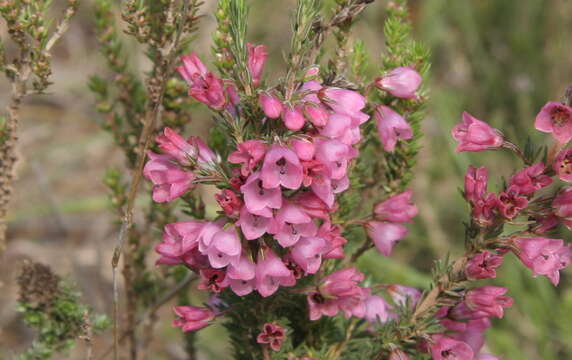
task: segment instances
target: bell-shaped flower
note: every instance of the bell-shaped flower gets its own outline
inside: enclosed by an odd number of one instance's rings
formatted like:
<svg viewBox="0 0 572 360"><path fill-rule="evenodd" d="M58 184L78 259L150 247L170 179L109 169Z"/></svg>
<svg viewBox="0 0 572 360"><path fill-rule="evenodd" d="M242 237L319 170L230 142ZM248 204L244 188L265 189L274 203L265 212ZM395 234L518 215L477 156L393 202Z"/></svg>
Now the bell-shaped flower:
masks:
<svg viewBox="0 0 572 360"><path fill-rule="evenodd" d="M265 115L269 118L274 119L278 118L281 114L283 109L283 105L277 97L264 93L259 94L259 102L262 109Z"/></svg>
<svg viewBox="0 0 572 360"><path fill-rule="evenodd" d="M501 132L482 121L477 119L468 113L464 111L462 123L455 125L452 130L452 136L458 143L456 150L458 152L470 151L471 152L479 152L481 151L500 148L504 142L504 138Z"/></svg>
<svg viewBox="0 0 572 360"><path fill-rule="evenodd" d="M455 340L451 338L441 335L433 335L434 342L431 344L430 348L433 360L474 360L474 353L469 345L461 341Z"/></svg>
<svg viewBox="0 0 572 360"><path fill-rule="evenodd" d="M198 101L218 111L223 110L227 104L227 98L223 81L212 73L208 72L204 78L199 79L195 79L194 83L189 90L189 95L196 99Z"/></svg>
<svg viewBox="0 0 572 360"><path fill-rule="evenodd" d="M315 154L315 148L314 144L310 141L306 139L293 139L289 142L292 148L300 160L304 161L308 161L312 160Z"/></svg>
<svg viewBox="0 0 572 360"><path fill-rule="evenodd" d="M392 95L399 98L411 99L416 97L416 92L422 82L422 78L419 73L410 67L397 67L382 77L375 80L375 85L379 88L388 92Z"/></svg>
<svg viewBox="0 0 572 360"><path fill-rule="evenodd" d="M559 283L560 276L559 271L569 265L571 261L572 255L569 245L565 245L563 240L537 237L538 238L518 238L514 240L515 252L525 266L531 269L535 275L546 275L555 286Z"/></svg>
<svg viewBox="0 0 572 360"><path fill-rule="evenodd" d="M258 164L264 157L266 153L267 147L262 141L258 140L248 140L239 144L238 145L238 150L232 153L228 157L228 161L233 164L241 164L241 175L247 177L255 169Z"/></svg>
<svg viewBox="0 0 572 360"><path fill-rule="evenodd" d="M281 145L274 144L266 154L261 171L260 179L262 179L263 185L266 189L272 189L277 188L281 185L286 188L294 190L298 189L301 186L303 177L303 169L298 157L295 152Z"/></svg>
<svg viewBox="0 0 572 360"><path fill-rule="evenodd" d="M194 79L200 79L206 77L208 71L206 67L199 58L195 52L190 55L181 57L183 65L178 67L177 66L177 70L189 85L193 86L196 80Z"/></svg>
<svg viewBox="0 0 572 360"><path fill-rule="evenodd" d="M249 294L254 290L255 282L255 265L249 258L244 255L243 254L237 262L228 266L227 275L230 287L236 295L243 296Z"/></svg>
<svg viewBox="0 0 572 360"><path fill-rule="evenodd" d="M318 92L318 98L325 104L331 108L334 112L351 116L355 116L365 107L366 101L365 97L356 91L333 87L329 87L323 88Z"/></svg>
<svg viewBox="0 0 572 360"><path fill-rule="evenodd" d="M475 168L474 166L470 165L467 170L464 180L464 195L467 200L473 204L477 203L480 200L485 196L487 192L488 180L488 172L485 167Z"/></svg>
<svg viewBox="0 0 572 360"><path fill-rule="evenodd" d="M268 54L267 49L265 45L254 45L250 43L247 43L248 59L247 61L248 69L252 79L253 86L256 87L260 84L261 77Z"/></svg>
<svg viewBox="0 0 572 360"><path fill-rule="evenodd" d="M288 129L293 131L297 131L303 128L305 121L304 115L299 107L291 107L287 106L284 111L282 117L283 115L283 120L284 124Z"/></svg>
<svg viewBox="0 0 572 360"><path fill-rule="evenodd" d="M191 306L177 306L173 308L176 315L177 315L177 319L173 321L173 327L180 327L184 332L195 331L207 327L215 319L216 315L211 309L207 308Z"/></svg>
<svg viewBox="0 0 572 360"><path fill-rule="evenodd" d="M183 195L193 187L193 180L196 178L192 172L183 170L175 163L175 159L168 155L160 155L149 151L147 154L150 159L146 164L143 171L144 176L153 182L153 193L152 197L155 202L169 202Z"/></svg>
<svg viewBox="0 0 572 360"><path fill-rule="evenodd" d="M385 151L393 152L399 139L407 140L413 138L413 130L407 121L399 114L387 106L377 106L374 115L380 139Z"/></svg>
<svg viewBox="0 0 572 360"><path fill-rule="evenodd" d="M326 126L329 120L330 115L326 109L323 106L310 103L310 104L304 106L304 110L305 114L308 119L314 126L318 127L322 127Z"/></svg>
<svg viewBox="0 0 572 360"><path fill-rule="evenodd" d="M295 244L290 253L292 258L295 262L298 265L308 274L315 274L319 269L321 264L322 256L326 247L326 242L324 239L317 237L303 237Z"/></svg>
<svg viewBox="0 0 572 360"><path fill-rule="evenodd" d="M477 280L496 277L496 268L500 267L503 261L503 257L499 255L492 253L488 250L484 250L471 257L467 263L465 270L466 277L470 280Z"/></svg>
<svg viewBox="0 0 572 360"><path fill-rule="evenodd" d="M246 182L240 189L244 196L244 201L248 211L254 214L259 214L267 210L268 208L273 209L279 209L282 205L282 197L280 188L265 188L260 172L257 172L250 175Z"/></svg>
<svg viewBox="0 0 572 360"><path fill-rule="evenodd" d="M552 183L552 178L549 176L544 174L545 168L544 163L537 163L528 167L527 167L516 173L510 178L509 185L517 188L519 193L523 195L533 195L536 191L548 186Z"/></svg>
<svg viewBox="0 0 572 360"><path fill-rule="evenodd" d="M483 286L481 287L475 288L468 291L465 296L465 303L468 308L476 312L484 314L484 316L478 316L481 317L495 317L502 318L504 314L504 308L513 306L513 298L503 295L509 290L503 287L493 286Z"/></svg>
<svg viewBox="0 0 572 360"><path fill-rule="evenodd" d="M182 257L186 253L198 247L198 235L205 223L197 221L187 221L185 222L178 222L169 224L165 226L163 236L163 241L155 247L156 252L163 256L174 258Z"/></svg>
<svg viewBox="0 0 572 360"><path fill-rule="evenodd" d="M273 224L272 211L267 208L263 211L259 212L256 214L250 212L245 205L240 212L240 217L236 224L240 226L242 232L247 240L254 240L259 238L266 233L271 231Z"/></svg>
<svg viewBox="0 0 572 360"><path fill-rule="evenodd" d="M405 237L409 231L404 225L386 222L372 221L368 221L365 226L368 235L373 241L378 251L385 256L390 256L393 248L395 244Z"/></svg>
<svg viewBox="0 0 572 360"><path fill-rule="evenodd" d="M557 102L547 102L536 116L535 124L535 128L541 132L552 133L552 136L560 143L565 144L569 142L572 137L572 108L561 103Z"/></svg>
<svg viewBox="0 0 572 360"><path fill-rule="evenodd" d="M296 280L292 273L285 265L279 257L270 249L268 248L262 250L261 254L256 265L256 288L262 297L267 297L273 294L278 290L279 286L293 286L296 282Z"/></svg>
<svg viewBox="0 0 572 360"><path fill-rule="evenodd" d="M374 206L374 215L377 220L393 222L411 222L413 217L417 215L418 211L417 207L411 202L412 190L407 190L407 191L391 197Z"/></svg>
<svg viewBox="0 0 572 360"><path fill-rule="evenodd" d="M288 247L297 243L302 236L314 236L317 231L317 227L309 216L296 204L283 199L283 206L277 211L275 219L275 230L274 228L275 239L279 242L282 247Z"/></svg>
<svg viewBox="0 0 572 360"><path fill-rule="evenodd" d="M217 232L213 237L209 247L207 253L211 266L216 269L222 268L238 261L242 250L241 244L234 227L230 227L229 229Z"/></svg>
<svg viewBox="0 0 572 360"><path fill-rule="evenodd" d="M567 182L572 182L572 148L568 148L561 151L557 156L554 162L553 166L554 170L560 179Z"/></svg>

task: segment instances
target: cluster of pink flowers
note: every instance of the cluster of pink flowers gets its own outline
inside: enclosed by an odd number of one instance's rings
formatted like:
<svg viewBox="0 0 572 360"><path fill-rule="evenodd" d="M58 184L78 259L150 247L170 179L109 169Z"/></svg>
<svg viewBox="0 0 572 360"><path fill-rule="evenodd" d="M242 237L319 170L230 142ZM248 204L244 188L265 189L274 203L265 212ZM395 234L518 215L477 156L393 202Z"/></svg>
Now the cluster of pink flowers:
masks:
<svg viewBox="0 0 572 360"><path fill-rule="evenodd" d="M360 126L370 118L365 112L366 98L356 91L323 85L319 82L319 68L312 68L306 73L307 80L287 98L275 89L259 90L259 104L263 117L255 120L282 130L280 136L247 139L239 143L224 163L200 138L192 137L186 140L168 127L157 139L162 154L151 153L143 174L154 183L153 199L158 202L171 201L187 193L195 184L205 181L217 181L221 190L215 197L222 210L215 221L186 221L169 224L164 229L163 240L155 249L161 256L157 264L183 264L201 276L199 287L217 293L229 287L236 295L245 296L255 291L263 297L271 296L282 287L293 287L301 277L317 273L324 259L340 259L344 257L344 239L341 226L333 223L330 214L337 210L336 196L349 188L348 168L358 154L357 145L361 139ZM358 284L365 277L353 268L347 268L321 278L318 288L307 290L311 320L323 315L332 316L341 311L347 316L365 317L373 321L387 321L386 302ZM239 100L234 82L219 78L209 71L196 55L192 54L182 58L183 65L177 69L190 87L189 94L215 111L228 113L231 118L237 116ZM362 222L380 253L389 256L395 243L407 234L407 228L401 224L411 222L418 210L411 202L412 191L407 191L394 196L375 206L371 221ZM413 133L405 118L386 106L378 106L374 112L384 150L393 152L399 139L410 139ZM415 97L422 78L412 68L402 66L375 81L374 86L395 96L410 99ZM176 325L186 331L202 328L216 316L210 308L178 307ZM262 83L261 76L267 55L266 47L248 44L248 68L254 89ZM270 343L273 348L279 348L276 332L270 324L258 341Z"/></svg>

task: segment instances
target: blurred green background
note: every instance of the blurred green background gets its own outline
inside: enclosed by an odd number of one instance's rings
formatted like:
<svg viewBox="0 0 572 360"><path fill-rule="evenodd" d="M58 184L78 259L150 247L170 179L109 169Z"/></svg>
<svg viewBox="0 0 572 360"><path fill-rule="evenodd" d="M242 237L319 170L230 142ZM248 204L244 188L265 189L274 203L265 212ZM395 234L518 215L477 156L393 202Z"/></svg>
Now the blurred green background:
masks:
<svg viewBox="0 0 572 360"><path fill-rule="evenodd" d="M429 112L424 124L425 137L414 180L415 199L421 211L409 237L398 245L393 258L382 258L370 251L360 264L377 281L423 287L429 283L429 270L434 260L448 252L455 256L462 251L467 210L458 192L467 164L486 165L492 175L491 187L494 191L518 166L517 161L504 153L484 154L455 154L449 131L465 110L503 130L508 138L521 145L530 137L537 142L549 140L547 136L534 131L533 124L536 113L547 100L559 100L572 81L572 0L418 0L410 2L417 40L424 42L432 51ZM32 258L52 265L60 273L67 273L82 289L85 299L97 309L110 313L111 294L109 262L114 240L113 214L108 211L105 188L101 184L106 167L121 166L123 160L107 135L98 129L93 96L87 90L87 78L96 72L105 77L106 71L94 37L92 0L85 0L70 32L56 50L54 61L54 84L49 95L31 99L24 105L19 177L11 215L10 256L0 266L2 296L0 302L0 346L16 351L28 344L32 335L22 325L14 311L15 293L13 269L22 258ZM572 360L572 271L566 270L559 287L555 289L545 278L535 278L510 255L493 283L508 287L517 304L488 333L487 350L505 359ZM289 41L289 20L295 0L251 0L249 39L253 42L266 44L271 54L266 73L271 78L281 76ZM373 71L383 50L383 23L387 1L377 0L361 17L353 36L366 42ZM153 343L154 351L166 359L181 359L181 337L169 326L172 316L166 308ZM216 1L206 0L203 10L205 16L193 48L205 60L210 59L210 37L216 24L212 14ZM224 359L227 352L217 328L213 326L200 336L201 355L206 359ZM193 117L193 128L197 134L205 134L211 121L205 112L198 112ZM131 44L132 68L143 71L149 67L136 44ZM1 82L0 92L6 94L8 83ZM561 237L571 241L570 232L562 232ZM5 28L0 27L0 33L5 38ZM103 347L110 339L100 339ZM81 357L80 349L71 356ZM327 8L334 1L324 0ZM62 257L62 250L73 256Z"/></svg>

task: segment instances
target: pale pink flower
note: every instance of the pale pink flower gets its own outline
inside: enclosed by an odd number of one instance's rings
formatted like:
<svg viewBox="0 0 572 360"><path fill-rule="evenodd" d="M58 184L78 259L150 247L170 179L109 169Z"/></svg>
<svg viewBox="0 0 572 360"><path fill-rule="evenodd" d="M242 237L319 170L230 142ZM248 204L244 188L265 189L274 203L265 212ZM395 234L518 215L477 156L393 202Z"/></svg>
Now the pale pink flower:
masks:
<svg viewBox="0 0 572 360"><path fill-rule="evenodd" d="M262 179L263 185L266 189L272 189L277 188L281 185L286 188L294 190L298 189L301 186L303 177L303 169L298 157L295 152L285 147L275 144L270 149L265 156L260 177Z"/></svg>
<svg viewBox="0 0 572 360"><path fill-rule="evenodd" d="M328 171L328 174L331 179L340 179L347 175L347 168L350 160L357 156L357 150L346 144L334 139L330 139L326 140L321 140L316 142L316 154L315 156L318 161L325 165Z"/></svg>
<svg viewBox="0 0 572 360"><path fill-rule="evenodd" d="M262 109L264 113L268 118L274 119L279 118L282 112L283 106L277 97L264 93L259 94L259 102Z"/></svg>
<svg viewBox="0 0 572 360"><path fill-rule="evenodd" d="M308 215L313 218L317 218L326 220L329 219L329 214L334 210L328 206L317 196L313 192L309 191L304 192L300 192L295 195L291 198L291 201L299 205L304 211Z"/></svg>
<svg viewBox="0 0 572 360"><path fill-rule="evenodd" d="M465 269L465 273L468 279L472 280L476 280L496 277L496 271L495 269L502 265L503 260L502 256L492 253L487 250L478 253L471 258L468 262Z"/></svg>
<svg viewBox="0 0 572 360"><path fill-rule="evenodd" d="M525 168L512 176L509 182L509 187L514 186L521 195L531 195L540 189L550 185L553 179L549 176L544 174L545 168L544 163L537 163L533 165Z"/></svg>
<svg viewBox="0 0 572 360"><path fill-rule="evenodd" d="M255 280L255 265L249 258L244 255L243 254L235 264L229 264L227 271L227 278L231 288L236 295L243 296L249 294L254 290Z"/></svg>
<svg viewBox="0 0 572 360"><path fill-rule="evenodd" d="M260 172L257 172L250 175L246 182L240 189L244 196L245 205L249 211L249 212L257 214L264 212L268 209L279 209L282 205L282 197L280 188L268 189L263 186L263 182L260 176Z"/></svg>
<svg viewBox="0 0 572 360"><path fill-rule="evenodd" d="M430 347L433 360L473 360L474 354L470 346L462 341L455 340L451 338L440 335L433 335L434 342Z"/></svg>
<svg viewBox="0 0 572 360"><path fill-rule="evenodd" d="M565 245L563 240L537 237L538 238L518 238L514 240L515 252L525 266L533 270L534 275L546 275L555 286L559 283L560 276L559 271L569 265L571 261L572 255L569 245Z"/></svg>
<svg viewBox="0 0 572 360"><path fill-rule="evenodd" d="M478 152L486 150L500 148L504 142L504 138L501 132L482 121L477 119L468 113L463 112L463 122L453 127L452 131L452 135L459 144L456 149L457 152L469 151L474 152Z"/></svg>
<svg viewBox="0 0 572 360"><path fill-rule="evenodd" d="M263 159L266 152L267 148L266 144L259 140L248 140L239 144L236 151L232 153L228 156L228 162L235 164L241 164L241 175L247 177L256 167L259 162Z"/></svg>
<svg viewBox="0 0 572 360"><path fill-rule="evenodd" d="M156 140L159 144L159 146L164 153L173 157L181 164L186 165L191 165L190 160L196 161L200 164L205 165L211 163L218 162L218 157L200 138L191 136L186 141L183 137L173 130L168 127L164 129L164 135L158 136Z"/></svg>
<svg viewBox="0 0 572 360"><path fill-rule="evenodd" d="M563 144L569 142L572 137L572 108L563 104L556 102L548 102L543 107L536 117L535 124L535 128L541 132L552 133L553 137L559 142Z"/></svg>
<svg viewBox="0 0 572 360"><path fill-rule="evenodd" d="M465 300L464 304L470 309L479 315L473 317L473 318L486 317L493 317L502 318L504 314L504 308L513 306L513 298L504 295L508 290L507 288L495 286L483 286L481 287L475 288L468 291L465 296Z"/></svg>
<svg viewBox="0 0 572 360"><path fill-rule="evenodd" d="M184 332L195 331L207 327L216 317L214 313L211 309L207 308L198 307L192 306L177 306L173 308L173 309L178 318L173 322L173 327L180 327Z"/></svg>
<svg viewBox="0 0 572 360"><path fill-rule="evenodd" d="M266 207L267 211L259 212L256 214L250 212L245 205L240 212L240 217L236 224L241 227L241 230L244 236L248 240L254 240L259 238L266 233L270 231L273 226L272 212Z"/></svg>
<svg viewBox="0 0 572 360"><path fill-rule="evenodd" d="M181 75L190 86L193 86L196 78L204 78L207 74L208 70L196 54L195 52L190 55L181 57L183 65L176 68Z"/></svg>
<svg viewBox="0 0 572 360"><path fill-rule="evenodd" d="M408 122L399 114L386 106L377 106L374 115L376 122L380 139L384 149L389 152L394 152L398 139L411 139L413 136L413 132Z"/></svg>
<svg viewBox="0 0 572 360"><path fill-rule="evenodd" d="M317 231L316 226L310 217L305 213L303 209L295 203L284 200L281 208L277 211L275 219L275 230L274 228L275 237L282 247L288 247L297 243L302 236L310 237L315 235Z"/></svg>
<svg viewBox="0 0 572 360"><path fill-rule="evenodd" d="M411 99L416 97L415 93L419 87L422 81L422 77L415 70L410 67L397 67L386 74L386 75L375 80L375 85L379 88L388 92L392 95L399 98Z"/></svg>
<svg viewBox="0 0 572 360"><path fill-rule="evenodd" d="M285 329L273 323L265 323L263 327L263 331L257 336L257 343L262 344L269 344L272 350L279 351L286 336L285 333Z"/></svg>
<svg viewBox="0 0 572 360"><path fill-rule="evenodd" d="M261 77L267 57L268 57L267 49L265 45L254 45L250 43L247 43L248 59L248 69L252 79L253 86L256 87L260 84Z"/></svg>
<svg viewBox="0 0 572 360"><path fill-rule="evenodd" d="M156 245L155 251L164 257L175 258L181 257L186 253L198 247L198 235L204 225L204 222L194 221L188 221L184 222L178 222L165 225L162 242Z"/></svg>
<svg viewBox="0 0 572 360"><path fill-rule="evenodd" d="M304 105L304 111L309 121L314 125L318 127L324 127L328 123L330 115L326 109L323 106L314 104Z"/></svg>
<svg viewBox="0 0 572 360"><path fill-rule="evenodd" d="M377 296L370 296L365 299L366 312L365 313L365 318L368 322L373 323L384 323L389 319L388 310L388 306L386 302L381 297Z"/></svg>
<svg viewBox="0 0 572 360"><path fill-rule="evenodd" d="M234 227L230 227L228 230L220 231L216 233L213 237L209 247L207 250L207 256L212 267L217 269L222 268L232 263L234 264L239 260L242 249L241 244Z"/></svg>
<svg viewBox="0 0 572 360"><path fill-rule="evenodd" d="M374 215L377 220L393 222L411 222L413 217L417 215L418 211L417 207L411 202L412 190L407 190L407 191L391 197L374 206Z"/></svg>
<svg viewBox="0 0 572 360"><path fill-rule="evenodd" d="M297 282L293 274L285 265L279 257L270 249L267 248L262 250L256 265L256 288L262 297L268 297L277 291L280 286L292 286Z"/></svg>
<svg viewBox="0 0 572 360"><path fill-rule="evenodd" d="M315 152L315 147L313 143L309 140L305 139L291 139L290 143L293 149L300 160L305 161L309 161L313 159Z"/></svg>
<svg viewBox="0 0 572 360"><path fill-rule="evenodd" d="M326 242L324 239L317 237L303 237L294 245L290 253L293 260L299 266L308 274L315 274L319 269L321 264L322 256L326 247Z"/></svg>
<svg viewBox="0 0 572 360"><path fill-rule="evenodd" d="M332 225L330 221L325 221L319 228L317 236L326 240L326 250L324 251L323 258L326 259L340 259L345 257L343 246L348 242L342 235L342 228L337 225Z"/></svg>
<svg viewBox="0 0 572 360"><path fill-rule="evenodd" d="M318 93L318 98L335 112L352 116L356 116L365 106L366 100L364 96L355 91L334 87L330 87L326 88L322 88Z"/></svg>
<svg viewBox="0 0 572 360"><path fill-rule="evenodd" d="M196 178L192 172L183 170L175 163L175 159L168 155L160 155L149 151L147 154L150 160L146 164L143 171L144 176L153 182L153 193L152 197L155 202L169 202L183 195L193 187L193 180Z"/></svg>
<svg viewBox="0 0 572 360"><path fill-rule="evenodd" d="M409 231L404 225L386 222L372 221L368 221L365 226L368 235L373 241L378 251L385 256L390 256L393 248L395 244L405 237Z"/></svg>
<svg viewBox="0 0 572 360"><path fill-rule="evenodd" d="M557 174L560 179L567 182L572 182L572 147L563 150L558 154L554 162L553 166L554 170Z"/></svg>

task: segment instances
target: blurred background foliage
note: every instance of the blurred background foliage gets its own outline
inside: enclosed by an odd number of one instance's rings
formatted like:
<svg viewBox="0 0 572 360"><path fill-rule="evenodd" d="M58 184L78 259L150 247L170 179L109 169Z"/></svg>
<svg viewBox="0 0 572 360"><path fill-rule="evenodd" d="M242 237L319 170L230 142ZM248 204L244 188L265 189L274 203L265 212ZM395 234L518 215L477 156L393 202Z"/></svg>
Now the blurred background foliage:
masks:
<svg viewBox="0 0 572 360"><path fill-rule="evenodd" d="M382 258L370 251L359 265L372 274L372 281L423 287L430 282L430 269L435 259L449 252L454 256L462 252L467 209L458 192L467 164L485 165L491 170L491 190L498 190L503 176L508 177L520 164L505 153L455 154L450 130L465 110L503 130L511 141L523 146L528 136L536 142L549 141L548 137L533 130L534 116L546 101L559 100L572 81L572 2L565 0L410 0L417 39L424 42L432 51L429 114L423 125L425 134L414 180L415 198L421 212L408 238L398 245L393 258ZM0 353L12 354L29 345L32 337L17 316L14 272L10 270L24 258L32 258L52 265L58 273L67 274L81 288L87 302L99 311L110 313L111 295L109 261L112 250L115 228L102 181L106 168L124 164L120 152L112 147L112 140L98 128L93 98L87 88L88 76L97 73L105 78L106 70L97 48L93 26L93 0L84 0L70 32L55 51L52 95L30 99L24 107L21 149L22 157L11 218L10 254L0 265ZM517 303L488 333L487 349L505 359L564 360L572 357L572 271L566 271L559 287L555 289L545 278L535 278L510 255L492 284L508 286ZM249 38L251 42L267 44L271 55L265 73L270 79L282 76L284 58L289 42L289 20L294 0L250 0ZM387 1L377 0L363 15L355 28L354 38L364 40L370 59L370 72L375 75L383 45L382 29ZM153 345L156 359L180 359L183 353L181 336L169 326L172 316L166 306ZM206 0L202 12L205 16L192 47L203 59L212 61L210 39L216 23L212 14L217 1ZM219 329L213 326L200 334L198 346L204 359L224 359L227 353ZM205 135L211 119L198 107L192 114L194 133ZM132 57L132 67L141 71L149 68L142 55ZM128 50L133 56L141 52L134 42ZM6 94L8 84L0 82L0 93ZM559 236L570 241L570 232L563 231ZM76 349L71 358L81 358L81 349ZM333 0L323 0L324 6L332 8ZM96 340L107 347L108 338ZM5 29L0 24L0 34L5 37Z"/></svg>

